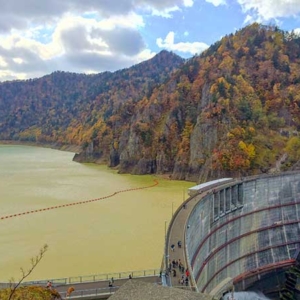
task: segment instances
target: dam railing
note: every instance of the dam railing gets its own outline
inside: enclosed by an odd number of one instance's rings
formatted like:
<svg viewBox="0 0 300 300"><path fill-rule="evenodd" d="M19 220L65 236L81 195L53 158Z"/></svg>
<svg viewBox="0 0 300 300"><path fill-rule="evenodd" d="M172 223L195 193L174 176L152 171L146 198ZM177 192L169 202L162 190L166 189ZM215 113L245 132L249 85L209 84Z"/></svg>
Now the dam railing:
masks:
<svg viewBox="0 0 300 300"><path fill-rule="evenodd" d="M23 286L28 285L42 285L46 286L47 282L49 281L55 286L74 284L83 283L93 282L106 281L113 279L115 280L120 279L128 279L129 275L133 278L149 277L156 276L160 276L160 269L147 269L145 270L139 270L122 272L106 273L91 275L77 276L61 278L53 278L41 280L36 280L24 282L22 284ZM6 288L11 285L8 283L0 283L0 288Z"/></svg>
<svg viewBox="0 0 300 300"><path fill-rule="evenodd" d="M67 292L61 292L59 293L63 300L64 299L80 298L89 297L94 297L103 295L107 295L108 296L116 292L120 287L121 286L113 286L115 287L100 288L90 289L74 290L69 297L68 295L67 297Z"/></svg>

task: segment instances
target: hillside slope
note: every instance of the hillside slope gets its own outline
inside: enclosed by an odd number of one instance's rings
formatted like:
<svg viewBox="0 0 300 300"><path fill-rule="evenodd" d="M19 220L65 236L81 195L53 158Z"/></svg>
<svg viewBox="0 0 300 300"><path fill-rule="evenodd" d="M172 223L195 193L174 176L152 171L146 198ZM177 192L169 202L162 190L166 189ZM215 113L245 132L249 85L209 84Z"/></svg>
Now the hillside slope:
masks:
<svg viewBox="0 0 300 300"><path fill-rule="evenodd" d="M150 94L153 88L166 80L170 74L185 61L171 52L163 51L151 59L127 69L120 70L113 73L107 72L91 75L61 72L56 72L38 79L6 82L0 83L0 139L53 143L83 145L89 135L88 131L101 119L105 121L114 114L124 105L137 101L142 97Z"/></svg>
<svg viewBox="0 0 300 300"><path fill-rule="evenodd" d="M106 163L112 167L118 167L120 173L145 174L169 174L171 178L202 182L209 179L225 176L243 176L290 169L300 158L300 110L300 37L293 33L283 32L276 27L259 25L255 23L223 38L203 53L185 62L176 55L163 51L151 60L128 69L112 73L105 73L91 76L65 73L55 73L35 81L0 83L0 139L28 140L81 145L84 151L74 157L76 161Z"/></svg>
<svg viewBox="0 0 300 300"><path fill-rule="evenodd" d="M164 84L154 90L150 97L145 97L130 109L130 120L125 130L117 131L120 115L115 116L107 123L112 133L114 143L111 149L110 166L119 165L119 171L136 174L155 173L170 173L172 178L202 182L208 179L224 176L242 176L289 169L300 157L298 130L300 126L299 111L300 99L298 91L300 86L300 38L294 34L284 32L275 27L262 26L257 23L225 37L202 54L191 59ZM100 138L91 143L92 148L88 149L82 157L102 149L102 146L97 144Z"/></svg>

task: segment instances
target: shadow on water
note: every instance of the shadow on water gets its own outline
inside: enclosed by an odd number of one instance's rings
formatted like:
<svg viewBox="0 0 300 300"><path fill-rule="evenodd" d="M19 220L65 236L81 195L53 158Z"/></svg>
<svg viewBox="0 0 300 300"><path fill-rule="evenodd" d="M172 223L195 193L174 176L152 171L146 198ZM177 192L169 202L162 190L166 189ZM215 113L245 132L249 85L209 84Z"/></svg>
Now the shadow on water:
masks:
<svg viewBox="0 0 300 300"><path fill-rule="evenodd" d="M224 295L222 299L225 300L263 300L270 299L266 297L260 292L235 292L233 293L228 293Z"/></svg>

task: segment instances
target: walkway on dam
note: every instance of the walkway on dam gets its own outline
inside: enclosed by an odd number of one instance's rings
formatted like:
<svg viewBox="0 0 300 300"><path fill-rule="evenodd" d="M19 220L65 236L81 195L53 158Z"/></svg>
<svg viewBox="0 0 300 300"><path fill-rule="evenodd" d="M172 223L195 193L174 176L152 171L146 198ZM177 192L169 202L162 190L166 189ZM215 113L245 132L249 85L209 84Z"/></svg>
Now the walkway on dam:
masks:
<svg viewBox="0 0 300 300"><path fill-rule="evenodd" d="M54 289L58 291L64 300L66 297L68 288L73 287L74 291L70 294L72 295L67 299L86 297L87 296L103 296L107 295L108 297L119 289L126 282L132 279L126 278L119 279L115 279L111 288L109 285L110 280L99 281L95 282L89 282L72 284L64 285L54 286ZM133 279L135 280L142 280L140 281L156 284L161 284L161 279L158 274L158 276L153 276L139 277Z"/></svg>
<svg viewBox="0 0 300 300"><path fill-rule="evenodd" d="M169 275L169 284L174 287L181 287L186 286L186 282L182 285L180 282L180 280L185 273L186 269L188 268L186 255L185 254L185 231L188 230L188 226L187 221L188 217L196 203L202 199L208 192L203 192L202 197L189 198L177 209L169 226L169 230L166 239L166 250L167 266L168 268L170 263L171 265L173 260L178 261L179 259L182 263L185 269L183 273L180 271L178 267L175 268L176 272L176 276L173 276L173 271ZM189 279L188 284L194 291L194 284ZM180 249L178 246L178 241L181 241L182 245ZM174 250L173 252L171 248L171 244L175 246ZM174 269L172 266L172 270Z"/></svg>
<svg viewBox="0 0 300 300"><path fill-rule="evenodd" d="M181 261L185 269L186 270L182 273L177 266L175 269L176 271L176 276L174 276L172 271L171 271L167 280L167 284L174 287L186 287L186 281L183 285L179 282L183 274L186 279L186 272L187 268L190 275L192 273L187 262L186 250L185 246L185 232L189 230L188 218L192 211L195 206L199 202L206 196L214 192L216 188L228 183L234 179L230 178L223 178L221 179L215 180L204 183L194 187L194 195L189 197L175 212L171 221L169 225L168 231L166 235L166 241L165 256L164 254L166 268L168 268L170 264L174 260ZM188 285L189 288L195 291L197 290L196 285L192 276L189 276ZM178 241L181 241L182 245L180 249L178 246ZM173 252L170 245L176 245ZM172 266L172 270L174 269Z"/></svg>

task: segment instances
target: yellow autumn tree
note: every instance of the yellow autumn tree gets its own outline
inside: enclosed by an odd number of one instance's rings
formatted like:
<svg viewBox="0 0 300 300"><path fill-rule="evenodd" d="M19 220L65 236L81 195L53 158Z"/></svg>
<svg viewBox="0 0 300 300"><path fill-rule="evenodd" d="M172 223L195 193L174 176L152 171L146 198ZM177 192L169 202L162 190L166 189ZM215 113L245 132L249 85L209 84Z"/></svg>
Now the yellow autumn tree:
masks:
<svg viewBox="0 0 300 300"><path fill-rule="evenodd" d="M287 145L285 149L289 156L291 160L296 161L300 159L300 138L295 136L293 137L291 137L287 143Z"/></svg>

